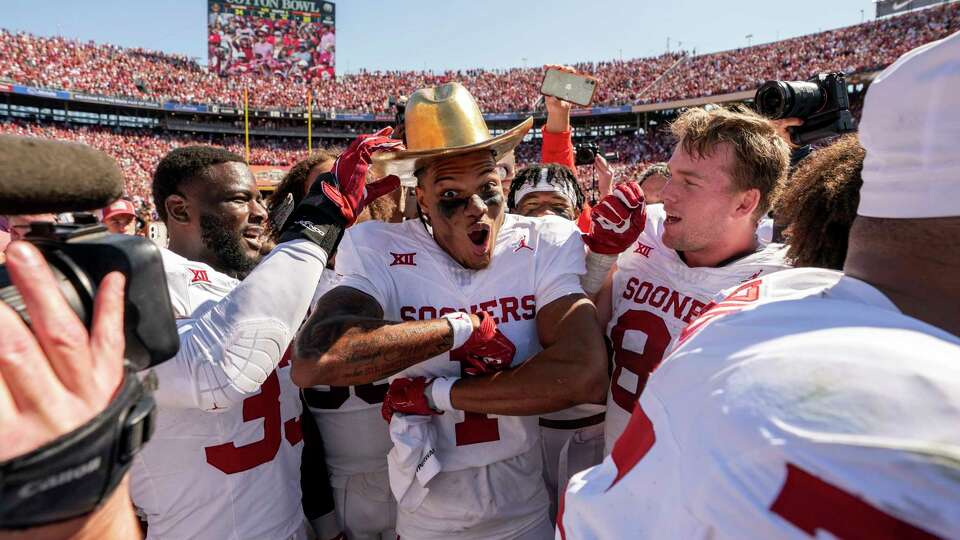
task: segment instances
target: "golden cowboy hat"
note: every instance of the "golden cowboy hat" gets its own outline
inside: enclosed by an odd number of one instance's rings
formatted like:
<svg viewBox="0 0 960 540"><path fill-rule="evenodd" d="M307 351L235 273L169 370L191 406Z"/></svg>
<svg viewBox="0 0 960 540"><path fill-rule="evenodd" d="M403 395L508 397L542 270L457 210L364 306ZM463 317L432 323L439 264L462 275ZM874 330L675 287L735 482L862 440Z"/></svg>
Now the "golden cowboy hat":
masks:
<svg viewBox="0 0 960 540"><path fill-rule="evenodd" d="M496 137L491 136L480 110L473 97L462 84L454 82L418 90L408 98L405 110L405 122L406 150L394 152L380 152L373 156L373 169L376 176L397 175L403 180L413 178L415 172L432 161L486 149L491 150L498 161L517 146L533 125L532 117Z"/></svg>

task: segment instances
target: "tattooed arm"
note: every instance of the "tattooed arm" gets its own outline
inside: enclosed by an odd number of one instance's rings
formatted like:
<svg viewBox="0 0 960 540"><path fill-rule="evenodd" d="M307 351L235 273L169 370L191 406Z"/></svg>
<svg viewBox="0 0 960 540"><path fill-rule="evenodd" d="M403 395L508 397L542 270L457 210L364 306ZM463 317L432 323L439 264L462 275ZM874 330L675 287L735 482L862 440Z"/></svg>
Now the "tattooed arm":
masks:
<svg viewBox="0 0 960 540"><path fill-rule="evenodd" d="M296 340L292 370L292 379L299 387L311 387L319 384L342 386L370 383L397 373L409 367L450 350L454 341L451 325L444 319L401 322L383 320L383 309L372 296L351 287L339 286L330 291L320 299L316 308L302 328ZM473 315L474 328L480 323Z"/></svg>
<svg viewBox="0 0 960 540"><path fill-rule="evenodd" d="M451 393L452 404L456 409L478 413L508 415L528 415L548 413L584 403L604 403L608 386L606 350L595 307L583 294L574 294L559 299L549 304L537 313L537 331L544 349L519 366L490 375L462 378L455 383Z"/></svg>

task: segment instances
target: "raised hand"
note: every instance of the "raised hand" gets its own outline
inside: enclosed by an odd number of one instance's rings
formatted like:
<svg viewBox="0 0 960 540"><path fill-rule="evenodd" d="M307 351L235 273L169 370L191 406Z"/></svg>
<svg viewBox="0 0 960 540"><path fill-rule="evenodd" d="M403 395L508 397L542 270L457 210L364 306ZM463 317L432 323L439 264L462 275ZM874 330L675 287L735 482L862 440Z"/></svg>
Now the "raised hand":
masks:
<svg viewBox="0 0 960 540"><path fill-rule="evenodd" d="M622 253L632 245L643 231L646 221L644 195L642 190L636 182L630 181L617 185L611 194L601 199L591 212L591 232L582 239L593 253L610 255Z"/></svg>

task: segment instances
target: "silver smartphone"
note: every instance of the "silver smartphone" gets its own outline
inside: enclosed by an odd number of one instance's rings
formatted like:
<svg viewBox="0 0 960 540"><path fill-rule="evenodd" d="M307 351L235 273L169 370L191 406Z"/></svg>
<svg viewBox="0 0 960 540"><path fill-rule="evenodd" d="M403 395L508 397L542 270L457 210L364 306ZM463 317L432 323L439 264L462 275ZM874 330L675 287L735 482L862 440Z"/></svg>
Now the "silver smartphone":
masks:
<svg viewBox="0 0 960 540"><path fill-rule="evenodd" d="M541 93L583 106L590 105L598 85L598 80L591 76L550 69L546 71L541 87Z"/></svg>

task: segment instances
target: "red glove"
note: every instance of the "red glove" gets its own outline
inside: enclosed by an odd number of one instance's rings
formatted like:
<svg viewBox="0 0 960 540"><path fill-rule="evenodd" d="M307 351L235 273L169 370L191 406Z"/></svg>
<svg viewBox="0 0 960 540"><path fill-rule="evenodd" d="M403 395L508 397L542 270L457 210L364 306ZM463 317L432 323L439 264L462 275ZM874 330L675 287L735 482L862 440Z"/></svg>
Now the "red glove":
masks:
<svg viewBox="0 0 960 540"><path fill-rule="evenodd" d="M325 182L322 186L326 195L338 206L348 226L353 224L357 216L369 202L398 188L400 180L397 176L392 175L371 184L366 183L367 172L371 163L371 156L377 152L403 150L402 141L389 138L393 128L388 127L372 135L360 135L351 144L336 160L331 171L336 180L336 186Z"/></svg>
<svg viewBox="0 0 960 540"><path fill-rule="evenodd" d="M392 381L382 403L381 412L384 419L389 423L395 412L419 415L438 415L443 413L430 408L424 392L425 387L428 381L423 376L413 378L399 378Z"/></svg>
<svg viewBox="0 0 960 540"><path fill-rule="evenodd" d="M450 354L451 360L461 362L463 373L470 376L481 375L501 371L510 367L516 352L516 347L503 333L498 330L493 317L487 311L481 311L476 314L480 319L480 325L463 345L457 349L452 350Z"/></svg>
<svg viewBox="0 0 960 540"><path fill-rule="evenodd" d="M635 243L642 232L646 221L644 195L639 185L633 181L622 183L616 186L611 194L604 197L591 209L592 231L582 239L593 253L612 255L622 253Z"/></svg>

